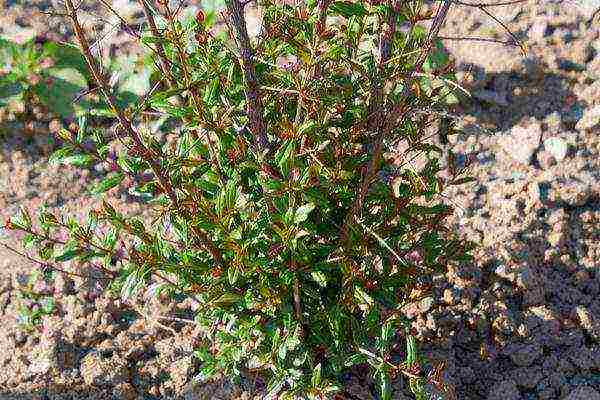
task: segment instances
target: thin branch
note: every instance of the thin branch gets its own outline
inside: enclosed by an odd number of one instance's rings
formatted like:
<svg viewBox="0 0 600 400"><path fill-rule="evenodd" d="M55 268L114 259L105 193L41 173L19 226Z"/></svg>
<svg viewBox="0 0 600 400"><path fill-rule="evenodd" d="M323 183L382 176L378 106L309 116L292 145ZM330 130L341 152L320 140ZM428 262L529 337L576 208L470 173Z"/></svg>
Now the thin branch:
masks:
<svg viewBox="0 0 600 400"><path fill-rule="evenodd" d="M95 59L91 54L89 44L77 16L77 11L74 7L72 0L65 0L66 6L72 20L75 34L79 42L84 57L93 77L110 107L117 116L119 122L134 142L137 147L142 150L148 150L143 143L141 138L138 132L134 130L132 123L125 115L122 110L116 106L116 102L112 94L108 83L106 79L99 69ZM159 180L163 188L175 206L178 207L178 201L174 191L167 181L161 170L160 166L154 158L150 157L149 162L153 171Z"/></svg>
<svg viewBox="0 0 600 400"><path fill-rule="evenodd" d="M318 21L316 26L317 28L317 32L319 35L325 32L326 30L326 24L327 10L332 0L319 0L318 5Z"/></svg>
<svg viewBox="0 0 600 400"><path fill-rule="evenodd" d="M246 84L245 85L246 109L249 121L249 128L255 137L258 149L261 154L270 147L267 137L266 130L266 125L263 119L263 107L254 62L254 56L247 30L243 6L239 0L227 0L226 3L228 11L228 15L235 30L236 40L242 63L241 64Z"/></svg>
<svg viewBox="0 0 600 400"><path fill-rule="evenodd" d="M452 3L463 6L476 7L476 8L483 7L489 7L506 6L518 4L526 2L530 0L514 0L501 2L483 3L475 3L465 2L458 0L452 0Z"/></svg>
<svg viewBox="0 0 600 400"><path fill-rule="evenodd" d="M476 8L478 8L487 15L499 24L511 37L515 43L515 44L519 46L524 57L527 55L527 50L525 46L514 34L506 25L505 23L500 20L494 15L488 11L485 7L481 6L480 6Z"/></svg>
<svg viewBox="0 0 600 400"><path fill-rule="evenodd" d="M88 279L87 276L72 272L64 270L51 264L34 258L27 254L28 253L21 252L11 246L4 243L0 243L1 246L14 253L44 268L48 268L64 274L78 277L84 279ZM99 277L93 277L96 279L109 281L113 278ZM93 267L99 267L95 264L91 264Z"/></svg>
<svg viewBox="0 0 600 400"><path fill-rule="evenodd" d="M171 62L167 57L163 46L160 41L156 43L156 52L159 57L158 61L160 64L162 72L165 74L170 88L177 87L177 83L170 71L170 66ZM140 4L141 4L151 32L154 37L161 37L161 36L156 24L153 13L149 6L147 2L149 0L139 0Z"/></svg>
<svg viewBox="0 0 600 400"><path fill-rule="evenodd" d="M442 40L459 41L474 41L489 42L504 45L515 46L519 46L518 44L513 41L504 41L490 38L470 37L456 37L438 36L438 39Z"/></svg>
<svg viewBox="0 0 600 400"><path fill-rule="evenodd" d="M89 44L85 36L84 31L78 19L77 12L72 0L65 0L67 10L71 18L76 37L79 42L82 52L90 71L112 111L116 114L120 124L137 147L149 156L145 157L163 189L171 201L175 209L187 214L187 210L180 209L177 196L167 177L164 173L158 160L162 154L159 154L157 158L144 144L139 134L133 127L132 123L117 106L106 79L99 69L95 59L90 52ZM213 257L219 264L224 265L224 261L220 251L213 243L205 232L193 228L193 233L199 237L203 246L210 252Z"/></svg>
<svg viewBox="0 0 600 400"><path fill-rule="evenodd" d="M368 112L367 130L371 133L381 132L382 125L384 117L382 100L383 88L383 82L379 77L384 73L384 68L390 57L392 42L396 27L396 17L394 12L389 12L386 29L380 31L379 38L379 56L377 72L372 81L370 92L370 102ZM381 150L381 144L382 140L378 139L374 147L374 153L365 175L363 176L358 194L349 213L347 214L341 234L342 243L347 244L349 231L349 227L353 222L362 206L373 176L376 165L379 161ZM394 9L400 4L397 0L390 3Z"/></svg>

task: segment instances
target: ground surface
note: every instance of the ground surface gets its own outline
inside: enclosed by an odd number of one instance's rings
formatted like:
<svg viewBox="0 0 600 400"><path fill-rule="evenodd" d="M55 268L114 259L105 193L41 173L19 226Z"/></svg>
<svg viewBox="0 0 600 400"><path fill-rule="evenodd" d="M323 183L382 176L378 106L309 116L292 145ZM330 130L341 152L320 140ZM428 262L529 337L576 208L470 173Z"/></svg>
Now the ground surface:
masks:
<svg viewBox="0 0 600 400"><path fill-rule="evenodd" d="M482 243L474 263L435 278L433 296L407 308L424 343L422 350L433 358L446 361L446 377L458 399L519 400L539 399L600 400L600 20L589 21L599 1L537 1L492 10L530 49L526 58L516 48L480 42L444 41L456 61L462 84L475 95L455 110L464 117L465 134L455 138L463 162L471 161L476 183L447 192L458 212L453 221L469 238ZM99 294L101 283L90 270L88 279L59 278L48 290L55 295L59 314L44 318L40 331L28 335L17 328L17 303L14 297L32 265L0 249L0 399L84 399L251 398L252 381L240 389L223 384L208 387L190 384L194 366L191 352L198 338L191 324L163 321L163 328L154 319L141 316L145 308L149 315L191 318L190 304L161 302L129 304ZM0 215L5 218L22 205L34 208L42 202L80 214L96 204L80 196L83 185L94 177L66 167L46 167L49 131L58 125L38 109L34 123L13 122L7 112L0 115L4 137L0 143ZM53 8L47 1L4 2L0 19L0 35L16 39L44 34L56 39L69 38L68 26L59 19L49 19L42 13ZM494 37L500 40L510 39L504 30L478 9L455 7L442 35L449 36ZM348 386L353 399L374 399L367 381L350 376ZM135 2L114 1L117 8L136 16ZM112 35L109 43L119 46L128 39L123 32ZM126 195L113 193L123 206L135 210ZM395 399L408 398L400 381ZM481 124L495 133L485 135L473 127Z"/></svg>

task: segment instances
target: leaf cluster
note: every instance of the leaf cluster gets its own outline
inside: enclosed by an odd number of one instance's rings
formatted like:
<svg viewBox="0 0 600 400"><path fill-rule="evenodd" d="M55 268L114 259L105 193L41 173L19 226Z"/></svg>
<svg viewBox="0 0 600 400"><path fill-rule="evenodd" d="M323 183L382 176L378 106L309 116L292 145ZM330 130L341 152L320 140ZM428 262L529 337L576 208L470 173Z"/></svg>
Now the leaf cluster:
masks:
<svg viewBox="0 0 600 400"><path fill-rule="evenodd" d="M114 170L90 190L95 196L124 185L155 213L152 223L123 214L107 201L83 223L42 211L35 225L26 214L10 221L10 228L25 230L40 250L38 256L49 265L74 260L97 263L125 299L146 288L149 295L185 293L198 303L197 321L204 329L207 344L195 353L202 363L199 381L222 375L236 378L250 371L261 371L269 377L268 397L296 394L318 399L339 391L342 373L357 365L370 365L383 399L391 397L391 378L404 374L416 391L421 378L415 340L402 310L413 292L428 290L420 278L444 271L449 264L467 261L472 246L458 237L444 222L453 210L441 198L445 186L468 182L452 162L452 152L435 144L430 131L436 115L416 112L425 109L442 109L455 101L452 66L438 40L419 23L433 16L424 12L421 1L310 1L294 7L283 2L261 1L262 19L259 36L249 37L242 3L230 0L222 19L208 9L189 20L178 19L176 10L142 0L150 25L140 40L154 52L157 81L135 108L120 109L90 52L74 8L70 10L84 56L110 111L120 124L119 151L112 151L115 139L87 129L81 119L79 132L61 131L66 146L53 155L51 160L86 167L95 160L110 162ZM135 123L145 111L170 122L167 133L138 127ZM440 136L457 133L447 120L440 128ZM58 234L66 234L70 239L58 244ZM443 166L442 158L448 151L450 163Z"/></svg>

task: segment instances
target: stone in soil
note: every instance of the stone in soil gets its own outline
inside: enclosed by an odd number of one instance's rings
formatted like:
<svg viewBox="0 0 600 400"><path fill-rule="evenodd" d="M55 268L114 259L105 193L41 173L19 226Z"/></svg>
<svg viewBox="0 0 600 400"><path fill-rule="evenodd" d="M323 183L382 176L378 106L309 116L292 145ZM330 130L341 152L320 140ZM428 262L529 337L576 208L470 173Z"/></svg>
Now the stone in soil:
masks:
<svg viewBox="0 0 600 400"><path fill-rule="evenodd" d="M536 149L539 147L541 135L541 130L538 122L531 122L529 126L525 127L521 126L516 126L511 129L510 134L503 136L498 139L498 143L503 151L511 158L519 164L528 165Z"/></svg>

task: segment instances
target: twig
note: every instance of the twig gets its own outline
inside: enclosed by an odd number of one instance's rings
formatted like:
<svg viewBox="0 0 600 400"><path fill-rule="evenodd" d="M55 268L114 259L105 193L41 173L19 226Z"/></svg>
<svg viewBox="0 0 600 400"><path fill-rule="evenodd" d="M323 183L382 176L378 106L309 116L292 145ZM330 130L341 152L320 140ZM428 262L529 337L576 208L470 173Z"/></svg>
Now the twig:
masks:
<svg viewBox="0 0 600 400"><path fill-rule="evenodd" d="M519 46L518 44L513 41L504 41L496 39L489 38L471 37L455 37L441 36L436 37L441 40L460 41L475 41L488 42L505 45Z"/></svg>
<svg viewBox="0 0 600 400"><path fill-rule="evenodd" d="M392 41L396 28L396 18L394 11L390 11L388 16L387 25L387 29L382 30L379 35L379 56L377 72L372 81L370 92L370 102L368 112L367 130L371 133L381 132L384 116L382 100L383 86L383 82L379 77L384 73L384 68L390 57ZM381 144L382 140L378 139L378 143L374 145L374 153L365 175L363 176L358 194L351 209L348 214L342 228L341 238L344 245L348 245L348 233L349 225L353 222L362 206L375 170L375 166L379 161L381 150ZM396 0L390 3L394 9L399 5L399 1ZM382 139L383 135L379 135Z"/></svg>
<svg viewBox="0 0 600 400"><path fill-rule="evenodd" d="M77 11L73 4L73 0L65 0L66 7L71 18L75 34L78 40L84 57L93 77L110 107L117 116L119 122L131 138L138 149L149 155L146 159L163 189L171 201L175 209L187 214L187 210L180 209L177 196L167 177L163 172L159 163L152 153L144 144L139 134L133 127L132 123L116 105L116 101L110 91L108 83L100 71L93 56L90 51L89 44L85 36L84 31L77 17ZM202 244L219 264L224 265L224 261L220 251L215 246L206 233L194 228L193 233L200 238Z"/></svg>
<svg viewBox="0 0 600 400"><path fill-rule="evenodd" d="M11 246L4 243L0 243L1 246L14 253L30 261L43 267L44 268L48 268L67 275L76 276L83 279L89 279L86 276L76 273L64 270L49 263L42 261L36 259L27 254L28 253L21 252ZM100 277L93 277L96 279L108 281L112 278ZM93 267L99 267L95 264L91 264Z"/></svg>
<svg viewBox="0 0 600 400"><path fill-rule="evenodd" d="M159 57L158 61L160 64L162 72L166 75L169 86L171 88L177 87L176 81L171 73L169 65L171 64L169 59L167 57L162 43L158 42L156 44L156 52ZM141 4L151 32L154 37L160 37L160 33L158 30L152 11L149 6L147 2L149 0L139 0L140 4Z"/></svg>
<svg viewBox="0 0 600 400"><path fill-rule="evenodd" d="M249 121L249 128L255 137L259 152L262 153L270 147L266 133L266 126L263 117L263 107L257 78L255 69L253 52L251 47L246 25L243 6L239 0L227 0L226 3L229 17L236 32L236 40L242 63L241 64L246 84L245 85L246 109Z"/></svg>
<svg viewBox="0 0 600 400"><path fill-rule="evenodd" d="M523 3L528 1L530 0L514 0L501 2L489 3L475 3L465 2L458 0L452 0L453 3L459 5L463 6L476 7L476 8L481 7L489 7L506 6L518 4Z"/></svg>
<svg viewBox="0 0 600 400"><path fill-rule="evenodd" d="M527 50L524 44L519 41L519 40L514 34L506 25L505 23L500 20L494 15L488 11L485 7L481 6L480 6L476 8L478 8L487 15L499 24L511 37L515 43L515 44L519 46L524 57L527 55Z"/></svg>

